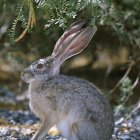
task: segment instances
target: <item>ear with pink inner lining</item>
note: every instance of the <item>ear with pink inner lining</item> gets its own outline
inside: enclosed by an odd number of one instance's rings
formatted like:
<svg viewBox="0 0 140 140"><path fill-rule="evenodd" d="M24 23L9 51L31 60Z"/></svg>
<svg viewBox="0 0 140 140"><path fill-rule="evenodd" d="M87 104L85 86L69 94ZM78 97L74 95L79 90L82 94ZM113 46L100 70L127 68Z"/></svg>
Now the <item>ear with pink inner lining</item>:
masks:
<svg viewBox="0 0 140 140"><path fill-rule="evenodd" d="M95 27L84 27L86 24L87 23L83 20L73 23L73 24L68 28L57 42L54 48L52 55L53 56L59 61L58 63L62 64L65 60L79 53L84 50L97 30L98 29L94 26Z"/></svg>

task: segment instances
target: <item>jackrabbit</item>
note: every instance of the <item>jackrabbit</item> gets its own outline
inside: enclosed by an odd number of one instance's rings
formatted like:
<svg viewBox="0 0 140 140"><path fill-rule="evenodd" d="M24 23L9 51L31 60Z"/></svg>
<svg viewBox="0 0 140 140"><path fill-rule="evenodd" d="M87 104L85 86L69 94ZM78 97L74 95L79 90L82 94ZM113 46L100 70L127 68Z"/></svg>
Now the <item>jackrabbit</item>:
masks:
<svg viewBox="0 0 140 140"><path fill-rule="evenodd" d="M32 140L40 140L44 139L49 129L50 129L55 123L64 138L68 140L109 140L111 137L113 129L113 114L110 106L107 99L103 96L99 89L87 81L79 79L75 77L60 75L59 72L61 64L67 59L81 52L87 45L96 31L96 27L86 27L87 21L81 20L74 23L66 30L62 36L57 42L54 48L52 55L46 58L40 59L34 62L22 72L21 77L25 82L30 83L29 88L29 104L31 109L35 115L41 119L41 125L37 133L33 136Z"/></svg>

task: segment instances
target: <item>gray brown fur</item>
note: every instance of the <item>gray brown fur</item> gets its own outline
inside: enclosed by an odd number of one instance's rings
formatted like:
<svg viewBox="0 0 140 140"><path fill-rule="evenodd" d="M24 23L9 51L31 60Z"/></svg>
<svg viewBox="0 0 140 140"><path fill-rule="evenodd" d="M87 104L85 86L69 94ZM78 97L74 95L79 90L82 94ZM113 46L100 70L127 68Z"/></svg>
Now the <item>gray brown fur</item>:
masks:
<svg viewBox="0 0 140 140"><path fill-rule="evenodd" d="M70 27L59 40L56 44L54 51L51 56L36 61L27 68L26 68L22 74L22 79L27 82L30 83L29 88L29 103L31 110L42 120L41 125L37 133L33 136L32 140L43 140L49 129L55 124L58 128L63 136L68 140L110 140L113 130L113 113L108 101L100 91L99 89L92 84L85 80L79 79L75 77L64 76L59 74L59 70L60 66L65 60L74 55L82 51L88 43L91 38L97 29L87 28L82 29L84 24L87 22L83 21L79 21L70 26ZM75 39L74 43L69 43L74 39ZM77 44L76 48L73 46ZM79 43L80 45L78 49Z"/></svg>

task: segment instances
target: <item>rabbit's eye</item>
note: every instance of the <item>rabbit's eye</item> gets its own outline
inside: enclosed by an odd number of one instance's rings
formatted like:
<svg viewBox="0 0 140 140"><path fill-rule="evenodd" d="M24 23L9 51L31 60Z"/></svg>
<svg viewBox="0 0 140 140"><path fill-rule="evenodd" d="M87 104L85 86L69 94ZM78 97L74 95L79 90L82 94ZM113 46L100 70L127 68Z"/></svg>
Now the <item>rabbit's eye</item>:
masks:
<svg viewBox="0 0 140 140"><path fill-rule="evenodd" d="M42 69L44 66L44 64L39 63L37 66L38 69Z"/></svg>

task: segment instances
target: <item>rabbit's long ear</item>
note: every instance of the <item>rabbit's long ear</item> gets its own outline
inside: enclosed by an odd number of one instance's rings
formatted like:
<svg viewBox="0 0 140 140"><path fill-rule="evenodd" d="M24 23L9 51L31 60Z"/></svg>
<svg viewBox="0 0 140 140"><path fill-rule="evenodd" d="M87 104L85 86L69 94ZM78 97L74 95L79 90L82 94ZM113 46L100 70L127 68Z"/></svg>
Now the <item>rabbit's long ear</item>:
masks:
<svg viewBox="0 0 140 140"><path fill-rule="evenodd" d="M86 22L82 20L80 21L78 21L74 23L68 28L57 42L54 48L54 50L52 54L56 59L62 63L67 59L81 52L87 45L96 31L97 29L96 27L92 28L93 27L88 27L84 28L86 24Z"/></svg>

